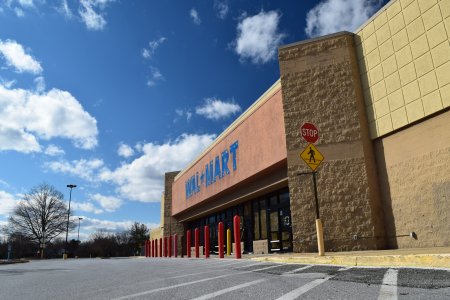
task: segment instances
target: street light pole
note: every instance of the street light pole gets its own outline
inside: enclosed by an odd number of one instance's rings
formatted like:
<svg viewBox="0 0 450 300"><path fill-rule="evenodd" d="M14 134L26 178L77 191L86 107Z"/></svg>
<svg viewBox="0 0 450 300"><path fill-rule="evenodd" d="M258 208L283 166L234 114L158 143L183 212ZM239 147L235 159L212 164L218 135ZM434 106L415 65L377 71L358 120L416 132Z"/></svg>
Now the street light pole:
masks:
<svg viewBox="0 0 450 300"><path fill-rule="evenodd" d="M66 259L67 259L67 255L68 237L69 221L70 215L70 211L71 197L72 189L76 187L76 185L72 184L70 184L66 186L69 188L70 188L70 195L69 200L68 215L67 220L66 235L65 246L63 258Z"/></svg>
<svg viewBox="0 0 450 300"><path fill-rule="evenodd" d="M79 217L78 220L79 220L78 233L78 243L80 241L79 237L80 225L80 220L84 219L81 217Z"/></svg>

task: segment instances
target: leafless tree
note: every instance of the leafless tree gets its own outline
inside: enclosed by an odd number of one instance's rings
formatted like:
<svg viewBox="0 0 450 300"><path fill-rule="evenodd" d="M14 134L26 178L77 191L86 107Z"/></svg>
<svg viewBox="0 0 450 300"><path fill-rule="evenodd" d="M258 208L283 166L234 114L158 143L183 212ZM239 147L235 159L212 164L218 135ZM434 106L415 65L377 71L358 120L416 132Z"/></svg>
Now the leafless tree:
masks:
<svg viewBox="0 0 450 300"><path fill-rule="evenodd" d="M41 251L41 257L43 259L45 244L66 231L68 212L67 206L64 202L64 198L63 194L50 185L43 183L31 189L29 193L24 194L23 198L15 208L9 220L9 226L13 233L18 233L39 244ZM70 221L69 230L75 227L74 223Z"/></svg>

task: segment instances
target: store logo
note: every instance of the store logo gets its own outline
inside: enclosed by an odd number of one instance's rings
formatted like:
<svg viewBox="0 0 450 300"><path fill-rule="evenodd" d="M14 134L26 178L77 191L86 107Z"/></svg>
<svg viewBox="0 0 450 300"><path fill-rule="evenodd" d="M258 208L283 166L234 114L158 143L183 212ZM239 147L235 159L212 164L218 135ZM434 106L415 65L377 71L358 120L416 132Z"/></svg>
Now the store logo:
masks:
<svg viewBox="0 0 450 300"><path fill-rule="evenodd" d="M231 159L231 166L233 173L237 168L237 157L238 141L236 141L228 147L230 149L225 149L220 156L216 156L215 159L206 164L205 169L201 173L197 172L193 175L185 182L185 186L186 198L187 199L200 192L202 186L208 187L231 173L229 165Z"/></svg>

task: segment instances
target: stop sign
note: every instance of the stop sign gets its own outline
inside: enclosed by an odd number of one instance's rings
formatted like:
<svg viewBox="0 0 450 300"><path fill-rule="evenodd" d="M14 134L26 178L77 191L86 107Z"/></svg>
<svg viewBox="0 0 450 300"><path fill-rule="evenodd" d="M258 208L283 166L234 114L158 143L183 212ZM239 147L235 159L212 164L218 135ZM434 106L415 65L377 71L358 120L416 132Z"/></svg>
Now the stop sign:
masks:
<svg viewBox="0 0 450 300"><path fill-rule="evenodd" d="M319 138L319 132L315 125L311 123L305 122L301 127L301 134L304 139L308 142L311 143L315 143Z"/></svg>

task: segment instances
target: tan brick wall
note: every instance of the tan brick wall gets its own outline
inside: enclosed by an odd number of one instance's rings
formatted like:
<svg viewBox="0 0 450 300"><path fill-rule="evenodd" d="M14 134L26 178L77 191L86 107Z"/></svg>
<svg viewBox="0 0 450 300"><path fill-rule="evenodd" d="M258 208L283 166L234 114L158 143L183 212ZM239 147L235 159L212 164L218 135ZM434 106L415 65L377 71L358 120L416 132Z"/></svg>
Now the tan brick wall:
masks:
<svg viewBox="0 0 450 300"><path fill-rule="evenodd" d="M441 114L395 134L376 141L376 148L381 188L384 205L387 235L391 237L389 241L389 247L396 248L450 246L450 143L450 111ZM416 232L417 240L407 236L411 232Z"/></svg>
<svg viewBox="0 0 450 300"><path fill-rule="evenodd" d="M450 0L393 0L356 33L355 39L366 107L370 127L371 137L376 138L384 135L450 106Z"/></svg>
<svg viewBox="0 0 450 300"><path fill-rule="evenodd" d="M320 129L320 138L316 146L325 155L325 160L319 168L317 178L321 217L324 227L325 247L326 251L375 249L384 247L384 231L373 150L369 135L354 45L354 35L349 32L336 34L280 48L279 56L288 157L288 171L291 205L294 252L316 251L315 216L312 176L296 176L300 172L310 171L304 162L300 160L299 154L307 145L300 135L300 126L307 121L314 123ZM356 235L358 239L352 239Z"/></svg>
<svg viewBox="0 0 450 300"><path fill-rule="evenodd" d="M176 175L180 172L170 172L165 174L165 186L163 199L165 200L161 204L163 217L161 220L162 233L164 237L172 236L177 233L178 239L178 255L181 255L182 251L182 243L184 235L184 225L177 220L176 218L172 217L172 186Z"/></svg>
<svg viewBox="0 0 450 300"><path fill-rule="evenodd" d="M160 226L159 228L155 228L150 230L150 238L153 239L158 239L162 237L162 229Z"/></svg>

